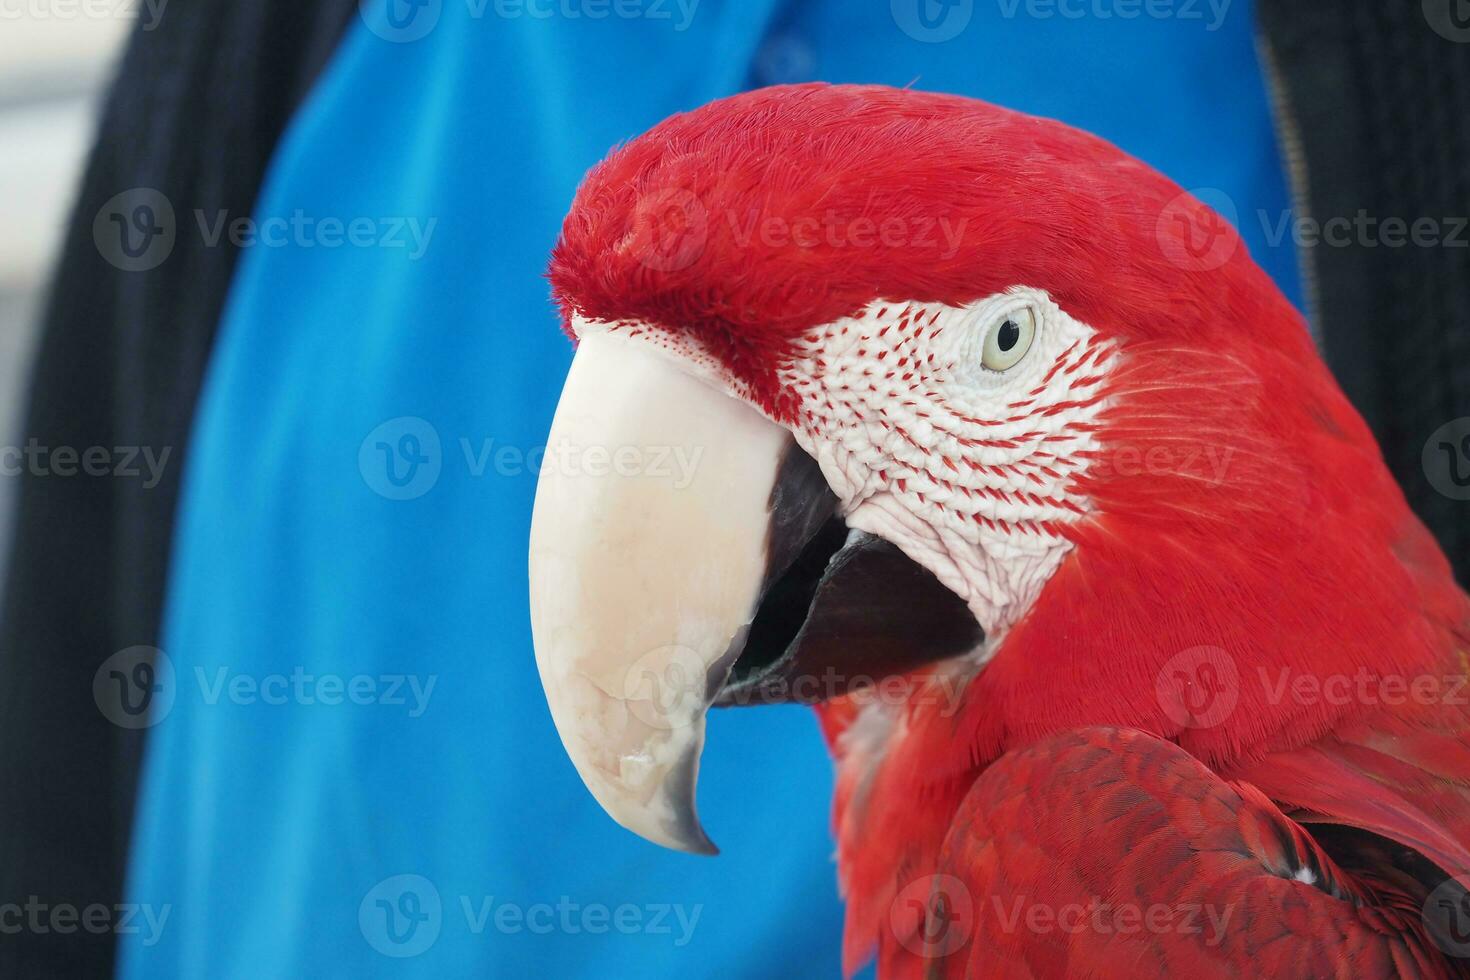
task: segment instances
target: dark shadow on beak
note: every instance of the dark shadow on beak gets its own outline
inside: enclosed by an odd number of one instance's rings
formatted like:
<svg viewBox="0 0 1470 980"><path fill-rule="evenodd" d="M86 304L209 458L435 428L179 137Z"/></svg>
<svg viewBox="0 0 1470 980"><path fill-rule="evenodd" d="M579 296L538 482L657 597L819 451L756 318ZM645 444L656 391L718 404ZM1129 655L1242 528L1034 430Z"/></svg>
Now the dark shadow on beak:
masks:
<svg viewBox="0 0 1470 980"><path fill-rule="evenodd" d="M851 531L836 513L837 502L814 460L792 441L783 459L772 494L767 571L761 602L726 682L713 702L717 706L784 703L817 703L873 684L885 678L971 651L984 641L984 633L963 601L893 545L868 533Z"/></svg>

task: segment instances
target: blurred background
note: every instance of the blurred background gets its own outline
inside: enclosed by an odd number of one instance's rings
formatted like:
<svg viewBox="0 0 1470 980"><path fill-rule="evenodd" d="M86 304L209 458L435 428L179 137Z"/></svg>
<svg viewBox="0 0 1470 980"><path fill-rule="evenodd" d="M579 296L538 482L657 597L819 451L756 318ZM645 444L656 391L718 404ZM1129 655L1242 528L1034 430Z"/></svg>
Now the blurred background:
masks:
<svg viewBox="0 0 1470 980"><path fill-rule="evenodd" d="M64 16L47 16L45 7L7 6L0 27L0 213L4 218L4 234L0 236L0 432L8 445L19 429L24 377L30 358L42 294L56 257L87 152L92 142L103 92L134 19L126 15L84 16L79 8ZM0 480L0 545L6 540L14 480Z"/></svg>

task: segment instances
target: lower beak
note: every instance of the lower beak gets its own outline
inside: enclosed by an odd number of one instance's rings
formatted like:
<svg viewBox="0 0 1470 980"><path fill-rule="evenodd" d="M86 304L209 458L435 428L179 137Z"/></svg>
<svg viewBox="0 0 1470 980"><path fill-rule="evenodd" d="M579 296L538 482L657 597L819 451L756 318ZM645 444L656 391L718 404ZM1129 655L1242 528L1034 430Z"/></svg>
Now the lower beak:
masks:
<svg viewBox="0 0 1470 980"><path fill-rule="evenodd" d="M854 684L973 649L983 636L961 601L885 541L847 531L816 465L783 429L744 403L695 377L674 357L622 334L598 333L582 339L557 409L539 482L530 537L531 618L537 662L553 720L578 774L605 810L622 825L655 843L691 853L717 853L696 816L695 791L707 709L714 703L820 699L845 693ZM798 692L790 680L828 672L833 680Z"/></svg>

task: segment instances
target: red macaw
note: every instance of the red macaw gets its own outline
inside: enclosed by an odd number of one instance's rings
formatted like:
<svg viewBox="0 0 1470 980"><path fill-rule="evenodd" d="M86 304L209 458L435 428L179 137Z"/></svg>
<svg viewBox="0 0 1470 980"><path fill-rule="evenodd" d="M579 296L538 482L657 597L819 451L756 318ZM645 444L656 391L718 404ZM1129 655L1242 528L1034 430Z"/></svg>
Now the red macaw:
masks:
<svg viewBox="0 0 1470 980"><path fill-rule="evenodd" d="M816 704L839 771L835 817L849 972L876 954L881 976L1450 976L1470 967L1470 715L1470 602L1385 468L1373 438L1320 361L1304 322L1217 214L1146 165L1085 132L964 98L871 86L804 85L752 91L673 117L609 155L580 187L551 260L550 281L578 347L552 430L531 527L531 601L537 660L555 722L582 779L613 818L656 843L712 853L693 804L708 707L785 700ZM656 470L661 453L693 464Z"/></svg>

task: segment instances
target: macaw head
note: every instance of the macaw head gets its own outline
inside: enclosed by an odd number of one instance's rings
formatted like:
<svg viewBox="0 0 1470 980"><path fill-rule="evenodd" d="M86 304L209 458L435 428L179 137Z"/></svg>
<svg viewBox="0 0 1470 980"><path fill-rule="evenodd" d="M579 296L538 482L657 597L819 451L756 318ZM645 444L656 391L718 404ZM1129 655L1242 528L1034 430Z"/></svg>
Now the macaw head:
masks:
<svg viewBox="0 0 1470 980"><path fill-rule="evenodd" d="M1413 585L1363 559L1386 546L1425 549L1364 428L1318 359L1304 323L1217 214L1146 165L1081 131L964 98L879 87L807 85L753 91L672 118L612 153L580 186L551 261L550 279L577 350L551 433L530 539L532 617L538 668L564 745L592 794L621 824L664 846L712 852L695 814L695 784L707 708L779 700L819 703L840 767L838 824L849 891L891 870L974 770L1018 742L1080 724L1123 724L1159 733L1217 761L1332 722L1332 706L1272 703L1251 683L1212 691L1205 666L1242 675L1263 665L1367 662ZM1204 697L1232 695L1232 711L1199 725Z"/></svg>

